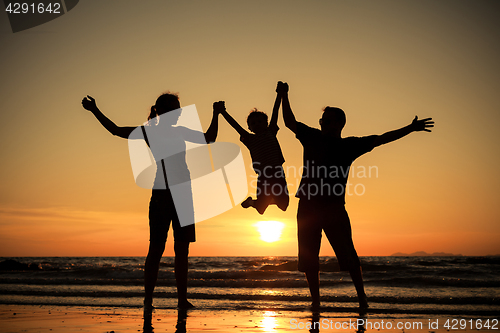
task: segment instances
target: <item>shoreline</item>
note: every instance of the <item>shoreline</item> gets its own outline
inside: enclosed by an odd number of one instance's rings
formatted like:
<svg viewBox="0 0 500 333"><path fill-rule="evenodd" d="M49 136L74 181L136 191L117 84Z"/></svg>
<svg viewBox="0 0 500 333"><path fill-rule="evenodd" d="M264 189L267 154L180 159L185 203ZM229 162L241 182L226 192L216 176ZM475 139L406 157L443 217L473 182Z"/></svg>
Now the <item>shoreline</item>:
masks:
<svg viewBox="0 0 500 333"><path fill-rule="evenodd" d="M212 310L195 308L185 311L173 309L156 309L150 318L143 319L143 310L138 308L40 305L12 305L0 304L0 323L3 333L13 333L24 332L28 333L43 332L59 333L78 332L100 333L105 332L141 332L145 333L170 331L179 332L263 332L286 331L311 332L442 332L458 330L463 331L477 331L480 323L484 325L488 319L490 330L481 326L481 331L495 331L499 329L498 317L472 316L465 318L459 315L424 315L408 311L404 313L371 313L361 314L349 311L333 312L290 311L274 310ZM491 328L496 320L496 329ZM448 327L443 326L448 322Z"/></svg>

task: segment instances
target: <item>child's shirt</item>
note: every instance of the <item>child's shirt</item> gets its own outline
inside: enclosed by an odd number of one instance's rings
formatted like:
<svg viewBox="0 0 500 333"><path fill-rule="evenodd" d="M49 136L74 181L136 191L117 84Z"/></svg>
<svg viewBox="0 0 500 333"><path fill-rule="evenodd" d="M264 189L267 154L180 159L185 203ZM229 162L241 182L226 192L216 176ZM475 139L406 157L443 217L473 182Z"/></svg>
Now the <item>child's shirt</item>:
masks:
<svg viewBox="0 0 500 333"><path fill-rule="evenodd" d="M280 166L285 162L277 137L277 133L280 128L276 125L271 125L264 131L258 134L250 133L241 136L240 139L243 144L249 149L253 164L253 167L256 173L260 175L264 170L265 167L273 167ZM273 170L268 170L265 174L270 174Z"/></svg>

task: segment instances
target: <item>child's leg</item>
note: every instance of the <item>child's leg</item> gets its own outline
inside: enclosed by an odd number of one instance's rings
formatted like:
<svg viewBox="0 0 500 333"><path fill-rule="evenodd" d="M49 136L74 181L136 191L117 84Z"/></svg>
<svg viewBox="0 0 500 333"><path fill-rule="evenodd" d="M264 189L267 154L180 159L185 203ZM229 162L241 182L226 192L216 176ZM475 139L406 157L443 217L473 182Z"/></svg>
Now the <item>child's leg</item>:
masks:
<svg viewBox="0 0 500 333"><path fill-rule="evenodd" d="M254 200L253 203L253 207L262 215L270 204L275 204L275 202L272 196L261 196Z"/></svg>
<svg viewBox="0 0 500 333"><path fill-rule="evenodd" d="M260 175L257 181L257 199L253 199L249 197L244 201L241 204L242 207L245 208L253 207L262 215L270 204L272 203L273 199L271 195L271 188L270 183L268 179L262 175Z"/></svg>
<svg viewBox="0 0 500 333"><path fill-rule="evenodd" d="M273 177L269 177L262 180L264 184L262 187L264 188L263 193L261 190L261 196L258 196L257 201L254 205L257 210L258 210L262 215L269 205L274 204L278 206L281 210L286 211L289 204L289 194L287 189L287 185L286 181L282 167L277 167Z"/></svg>
<svg viewBox="0 0 500 333"><path fill-rule="evenodd" d="M274 196L274 200L276 204L281 210L286 211L287 208L289 204L289 195L286 180L283 172L283 177L279 177L274 180L272 188L272 192Z"/></svg>
<svg viewBox="0 0 500 333"><path fill-rule="evenodd" d="M270 204L276 204L281 210L286 211L289 204L289 194L287 189L287 185L284 173L282 167L276 167L277 171L274 172L272 177L265 177L262 173L259 177L257 183L257 199L253 199L249 197L241 204L243 208L253 207L262 215Z"/></svg>
<svg viewBox="0 0 500 333"><path fill-rule="evenodd" d="M246 209L246 208L253 207L253 201L255 201L251 198L253 197L249 197L241 203L241 206Z"/></svg>
<svg viewBox="0 0 500 333"><path fill-rule="evenodd" d="M274 199L271 197L266 198L264 197L260 197L256 199L253 199L249 196L246 200L241 203L242 208L247 208L252 207L254 208L262 215L270 204L275 204Z"/></svg>

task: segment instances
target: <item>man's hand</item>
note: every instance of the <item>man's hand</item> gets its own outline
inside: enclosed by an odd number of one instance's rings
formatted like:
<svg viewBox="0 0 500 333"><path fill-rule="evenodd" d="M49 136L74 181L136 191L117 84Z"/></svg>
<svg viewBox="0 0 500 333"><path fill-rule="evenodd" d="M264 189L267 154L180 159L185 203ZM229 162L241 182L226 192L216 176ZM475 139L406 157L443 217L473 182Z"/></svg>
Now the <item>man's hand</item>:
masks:
<svg viewBox="0 0 500 333"><path fill-rule="evenodd" d="M430 128L434 127L434 121L432 121L432 118L427 118L419 120L418 121L418 116L415 116L410 126L411 126L412 131L422 131L431 132Z"/></svg>
<svg viewBox="0 0 500 333"><path fill-rule="evenodd" d="M213 102L213 108L214 114L220 114L226 111L225 106L225 102L223 101Z"/></svg>
<svg viewBox="0 0 500 333"><path fill-rule="evenodd" d="M88 95L82 101L82 106L87 110L93 112L98 110L95 100L95 99Z"/></svg>

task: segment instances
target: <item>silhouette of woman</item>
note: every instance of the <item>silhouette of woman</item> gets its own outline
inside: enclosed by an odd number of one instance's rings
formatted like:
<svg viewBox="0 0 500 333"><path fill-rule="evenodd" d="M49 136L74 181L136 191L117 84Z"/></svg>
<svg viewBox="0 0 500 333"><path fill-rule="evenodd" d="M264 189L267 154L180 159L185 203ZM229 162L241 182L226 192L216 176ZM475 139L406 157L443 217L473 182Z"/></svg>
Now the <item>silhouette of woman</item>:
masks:
<svg viewBox="0 0 500 333"><path fill-rule="evenodd" d="M203 133L192 130L182 126L175 126L181 114L180 104L178 95L167 93L160 96L152 107L146 126L134 127L121 127L116 125L99 110L94 99L90 95L82 100L82 106L87 110L93 113L97 119L111 134L128 139L144 139L150 148L157 165L157 169L149 209L150 240L148 253L145 264L144 284L145 288L144 309L146 313L152 311L153 292L157 281L160 261L164 251L168 231L171 221L174 233L175 274L178 296L178 307L182 309L194 307L187 299L187 282L189 243L195 241L195 233L194 216L191 222L180 224L179 219L169 186L174 184L185 183L189 185L190 176L185 159L186 141L201 143L214 142L216 138L218 129L218 115L224 108L224 102L215 102L212 120L207 132ZM184 205L192 210L192 200L190 187L183 197L187 197L188 204Z"/></svg>

